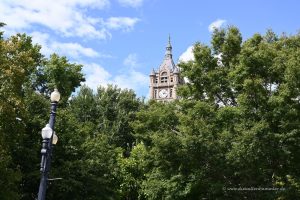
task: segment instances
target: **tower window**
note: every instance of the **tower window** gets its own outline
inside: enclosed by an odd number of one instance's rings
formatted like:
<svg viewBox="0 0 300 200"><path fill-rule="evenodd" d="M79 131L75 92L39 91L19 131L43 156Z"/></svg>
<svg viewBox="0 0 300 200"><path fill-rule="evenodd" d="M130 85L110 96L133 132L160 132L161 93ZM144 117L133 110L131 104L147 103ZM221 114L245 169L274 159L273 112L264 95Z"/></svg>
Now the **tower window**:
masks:
<svg viewBox="0 0 300 200"><path fill-rule="evenodd" d="M155 83L158 83L158 78L156 78L155 81Z"/></svg>
<svg viewBox="0 0 300 200"><path fill-rule="evenodd" d="M165 77L161 77L161 83L167 83L167 79L169 78Z"/></svg>
<svg viewBox="0 0 300 200"><path fill-rule="evenodd" d="M170 93L169 96L172 97L172 91L174 90L170 89Z"/></svg>
<svg viewBox="0 0 300 200"><path fill-rule="evenodd" d="M157 98L157 90L155 88L154 94L154 98Z"/></svg>
<svg viewBox="0 0 300 200"><path fill-rule="evenodd" d="M171 77L170 82L173 82L173 77Z"/></svg>
<svg viewBox="0 0 300 200"><path fill-rule="evenodd" d="M161 75L161 81L159 82L163 83L167 83L168 79L167 74L167 72L163 72Z"/></svg>

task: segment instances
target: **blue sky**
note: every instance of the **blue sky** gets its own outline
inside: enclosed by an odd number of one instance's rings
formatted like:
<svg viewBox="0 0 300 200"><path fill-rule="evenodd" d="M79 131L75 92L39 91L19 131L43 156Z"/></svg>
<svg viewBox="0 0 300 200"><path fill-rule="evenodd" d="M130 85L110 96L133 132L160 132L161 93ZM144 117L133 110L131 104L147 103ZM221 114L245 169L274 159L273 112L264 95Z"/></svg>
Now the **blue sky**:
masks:
<svg viewBox="0 0 300 200"><path fill-rule="evenodd" d="M188 0L61 0L54 1L48 0L0 0L0 21L6 22L5 32L6 36L19 32L24 32L33 37L33 41L43 46L42 52L47 56L54 52L67 56L69 61L84 64L83 70L86 75L86 84L94 89L99 85L116 84L120 87L134 89L138 95L148 97L148 75L152 68L157 68L162 61L169 34L171 35L174 61L178 62L179 58L185 60L191 58L191 46L197 41L209 44L211 32L211 27L218 27L230 25L236 25L242 33L244 41L255 33L263 33L271 27L276 33L296 34L300 28L300 17L299 12L300 2L295 0L276 1L266 0L254 0L250 1L234 0L223 1L219 0L212 1Z"/></svg>

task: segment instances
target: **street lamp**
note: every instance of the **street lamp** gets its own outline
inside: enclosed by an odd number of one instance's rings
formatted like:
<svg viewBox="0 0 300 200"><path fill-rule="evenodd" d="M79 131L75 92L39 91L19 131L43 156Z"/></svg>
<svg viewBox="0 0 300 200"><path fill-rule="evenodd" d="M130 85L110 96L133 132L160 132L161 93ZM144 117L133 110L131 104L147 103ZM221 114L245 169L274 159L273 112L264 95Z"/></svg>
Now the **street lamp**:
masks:
<svg viewBox="0 0 300 200"><path fill-rule="evenodd" d="M58 141L58 137L54 131L52 142L53 146L54 144L55 146Z"/></svg>
<svg viewBox="0 0 300 200"><path fill-rule="evenodd" d="M55 90L52 92L50 97L51 101L51 109L49 123L43 128L41 133L43 138L41 154L42 155L40 167L41 175L40 186L39 184L38 200L45 200L47 184L49 171L50 171L51 158L52 154L52 146L56 144L58 140L58 138L54 131L54 127L56 114L56 110L58 102L60 99L60 94L57 89L53 89Z"/></svg>
<svg viewBox="0 0 300 200"><path fill-rule="evenodd" d="M42 156L40 167L40 170L42 173L45 172L46 168L47 161L47 155L50 148L49 147L49 140L51 139L53 131L48 123L42 130L41 134L42 136L43 141L42 142L42 148L41 152Z"/></svg>

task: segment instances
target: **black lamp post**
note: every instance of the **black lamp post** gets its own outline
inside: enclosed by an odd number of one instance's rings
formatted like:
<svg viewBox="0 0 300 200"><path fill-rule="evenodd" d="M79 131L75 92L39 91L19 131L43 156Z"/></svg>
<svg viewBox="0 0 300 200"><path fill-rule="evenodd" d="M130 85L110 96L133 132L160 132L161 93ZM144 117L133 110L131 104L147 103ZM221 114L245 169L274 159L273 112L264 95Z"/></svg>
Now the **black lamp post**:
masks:
<svg viewBox="0 0 300 200"><path fill-rule="evenodd" d="M56 88L51 94L51 108L49 124L45 125L47 126L42 129L42 138L43 138L41 154L42 155L40 168L41 174L41 178L39 188L38 196L38 200L45 200L48 177L48 175L50 170L52 151L52 145L57 143L58 138L57 137L54 131L54 127L55 121L56 112L57 104L60 99L60 94Z"/></svg>

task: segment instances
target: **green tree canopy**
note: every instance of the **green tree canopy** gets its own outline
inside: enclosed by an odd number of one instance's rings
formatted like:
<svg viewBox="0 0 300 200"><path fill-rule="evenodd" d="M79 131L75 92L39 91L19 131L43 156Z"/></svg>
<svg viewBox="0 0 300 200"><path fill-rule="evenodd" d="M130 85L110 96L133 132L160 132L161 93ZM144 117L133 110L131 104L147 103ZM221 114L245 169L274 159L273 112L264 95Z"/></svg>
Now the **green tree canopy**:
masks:
<svg viewBox="0 0 300 200"><path fill-rule="evenodd" d="M57 112L56 131L60 141L54 148L50 178L63 178L48 184L47 199L91 199L279 199L300 199L300 193L300 56L300 34L278 36L270 29L263 35L258 33L243 41L240 31L234 25L224 29L215 29L212 35L211 45L196 42L193 51L195 60L180 63L182 75L189 81L177 89L181 99L168 103L150 101L146 102L136 96L132 90L122 90L116 86L100 87L95 91L84 85L74 94L75 89L84 81L81 64L71 63L66 57L55 54L46 59L40 52L40 46L32 43L31 38L20 33L5 39L0 31L0 199L10 200L19 199L27 200L36 198L40 176L39 171L41 137L39 133L49 119L49 95L56 86L63 96ZM275 190L251 191L252 188L275 188ZM250 188L250 190L237 190L240 188Z"/></svg>

